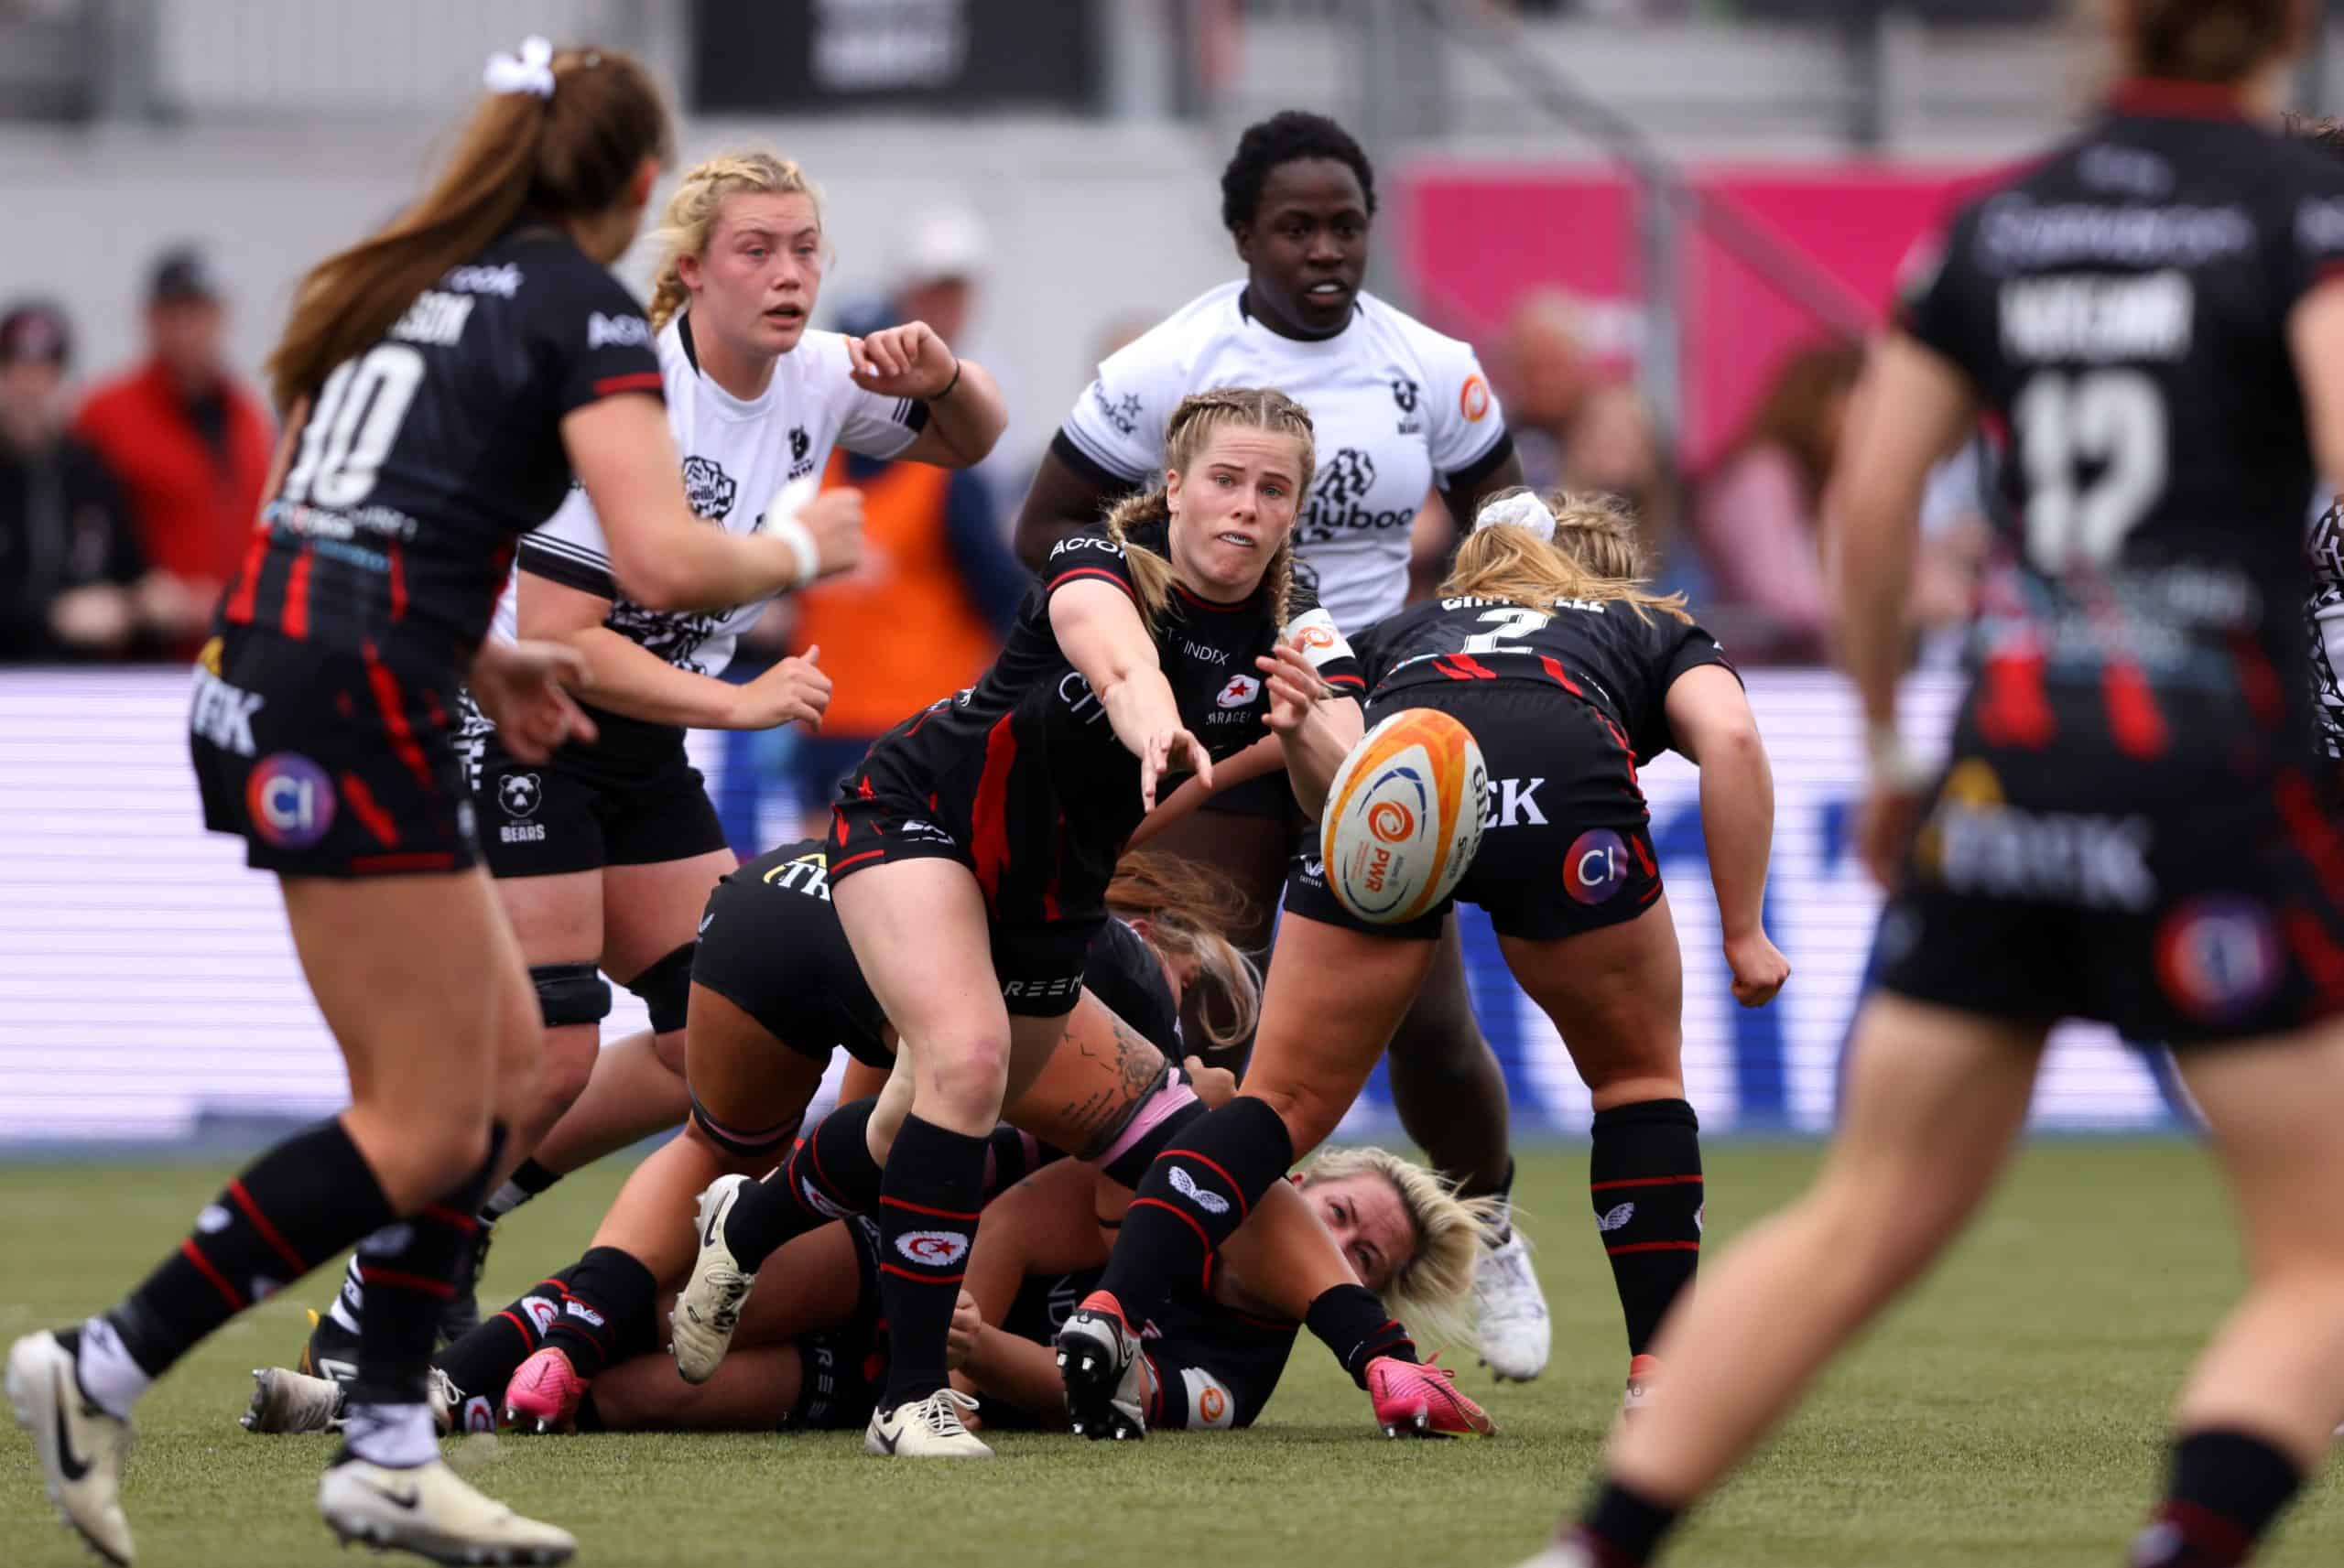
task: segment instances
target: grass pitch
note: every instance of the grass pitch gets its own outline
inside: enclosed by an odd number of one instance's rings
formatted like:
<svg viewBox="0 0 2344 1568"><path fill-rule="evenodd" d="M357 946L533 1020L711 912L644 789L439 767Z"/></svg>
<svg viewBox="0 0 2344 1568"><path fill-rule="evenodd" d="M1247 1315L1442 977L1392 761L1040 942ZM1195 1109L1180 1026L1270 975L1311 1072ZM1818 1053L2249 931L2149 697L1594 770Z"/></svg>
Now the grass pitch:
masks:
<svg viewBox="0 0 2344 1568"><path fill-rule="evenodd" d="M1487 1443L1389 1444L1373 1432L1365 1400L1307 1336L1263 1425L1245 1434L1163 1434L1135 1447L1011 1433L993 1465L923 1466L867 1460L850 1434L476 1439L460 1456L492 1493L578 1533L582 1564L634 1565L1171 1564L1503 1568L1533 1550L1587 1485L1624 1374L1625 1354L1608 1273L1590 1228L1579 1150L1525 1155L1517 1192L1557 1317L1557 1357L1537 1383L1496 1389L1478 1368L1461 1378L1505 1429ZM1955 1257L1822 1390L1790 1428L1687 1530L1672 1562L1724 1568L2112 1568L2153 1492L2160 1467L2164 1414L2195 1350L2237 1291L2240 1276L2220 1191L2198 1151L2168 1141L2054 1143L2032 1151ZM300 1305L328 1297L334 1276L324 1271L219 1335L145 1401L125 1495L144 1563L156 1568L343 1562L312 1508L330 1439L253 1438L237 1428L252 1367L291 1360L304 1329ZM196 1164L0 1164L0 1336L69 1320L111 1300L173 1242L227 1172ZM624 1172L613 1165L566 1182L502 1229L485 1294L496 1302L574 1255ZM1817 1157L1807 1146L1723 1145L1709 1151L1709 1225L1713 1244L1796 1191ZM35 1568L94 1562L51 1519L26 1438L10 1425L0 1444L0 1564ZM2344 1491L2333 1466L2311 1485L2263 1563L2294 1568L2344 1562Z"/></svg>

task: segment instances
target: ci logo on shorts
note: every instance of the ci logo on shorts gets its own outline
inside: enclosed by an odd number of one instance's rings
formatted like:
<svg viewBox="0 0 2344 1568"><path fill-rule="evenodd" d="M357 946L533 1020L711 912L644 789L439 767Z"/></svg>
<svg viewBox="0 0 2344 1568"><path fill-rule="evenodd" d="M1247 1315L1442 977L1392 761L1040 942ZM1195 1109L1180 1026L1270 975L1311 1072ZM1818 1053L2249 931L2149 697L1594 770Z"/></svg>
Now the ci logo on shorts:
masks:
<svg viewBox="0 0 2344 1568"><path fill-rule="evenodd" d="M961 1233L933 1230L909 1232L897 1237L895 1248L910 1261L927 1268L942 1269L957 1264L968 1254L970 1238Z"/></svg>
<svg viewBox="0 0 2344 1568"><path fill-rule="evenodd" d="M260 838L277 848L292 850L309 849L324 838L333 820L337 805L333 786L325 771L311 760L296 752L279 752L259 760L247 778L246 801L248 816Z"/></svg>
<svg viewBox="0 0 2344 1568"><path fill-rule="evenodd" d="M2182 1010L2204 1022L2225 1023L2244 1018L2271 996L2280 981L2283 965L2280 944L2268 911L2256 902L2239 896L2216 894L2193 899L2174 911L2160 926L2156 941L2156 968L2163 989Z"/></svg>
<svg viewBox="0 0 2344 1568"><path fill-rule="evenodd" d="M1580 835L1568 849L1565 871L1566 890L1574 901L1588 906L1602 904L1617 894L1625 884L1631 863L1626 846L1619 834L1608 829L1593 829Z"/></svg>
<svg viewBox="0 0 2344 1568"><path fill-rule="evenodd" d="M541 803L542 788L539 774L533 773L508 773L500 778L498 785L498 803L508 816L518 818L531 817Z"/></svg>

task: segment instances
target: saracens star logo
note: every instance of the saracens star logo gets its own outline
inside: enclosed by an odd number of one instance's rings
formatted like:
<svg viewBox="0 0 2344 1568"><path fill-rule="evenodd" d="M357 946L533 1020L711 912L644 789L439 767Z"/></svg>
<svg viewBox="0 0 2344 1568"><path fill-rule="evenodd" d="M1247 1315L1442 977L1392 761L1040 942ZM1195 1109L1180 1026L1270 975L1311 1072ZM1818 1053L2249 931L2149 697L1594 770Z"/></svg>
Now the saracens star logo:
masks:
<svg viewBox="0 0 2344 1568"><path fill-rule="evenodd" d="M962 1233L936 1230L921 1230L902 1234L895 1240L896 1249L912 1262L931 1269L948 1268L960 1262L968 1253L971 1239Z"/></svg>

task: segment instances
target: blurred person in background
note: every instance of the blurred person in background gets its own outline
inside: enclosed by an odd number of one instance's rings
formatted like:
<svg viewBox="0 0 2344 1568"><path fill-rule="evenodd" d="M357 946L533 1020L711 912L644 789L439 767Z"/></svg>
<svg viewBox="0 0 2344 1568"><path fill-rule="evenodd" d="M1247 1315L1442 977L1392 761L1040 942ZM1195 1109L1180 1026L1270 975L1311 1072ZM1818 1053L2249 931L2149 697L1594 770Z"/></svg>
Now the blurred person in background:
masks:
<svg viewBox="0 0 2344 1568"><path fill-rule="evenodd" d="M1542 492L1565 485L1565 458L1576 424L1596 387L1599 371L1585 340L1582 308L1573 297L1560 288L1541 288L1525 294L1510 311L1492 361L1526 482Z"/></svg>
<svg viewBox="0 0 2344 1568"><path fill-rule="evenodd" d="M103 455L128 492L139 545L146 560L164 576L149 592L151 606L169 618L171 638L189 654L206 629L223 584L235 571L255 526L271 456L272 422L259 400L228 370L224 356L227 315L223 293L201 252L183 245L166 252L153 268L146 316L148 357L140 366L93 388L74 422L75 434Z"/></svg>
<svg viewBox="0 0 2344 1568"><path fill-rule="evenodd" d="M998 652L1030 579L1009 547L997 496L976 467L945 468L917 460L867 457L841 446L824 469L824 489L852 487L863 495L864 539L862 563L852 572L812 587L794 602L793 648L820 647L835 684L819 734L798 736L787 759L807 833L828 831L830 795L874 741L907 714L975 682ZM986 250L983 232L965 211L946 208L930 214L914 230L901 279L892 297L850 308L841 330L859 338L902 322L923 322L947 343L960 343L974 319Z"/></svg>
<svg viewBox="0 0 2344 1568"><path fill-rule="evenodd" d="M143 627L137 586L143 568L120 486L98 454L66 432L64 387L70 359L70 334L64 316L44 303L23 303L0 315L0 660L16 663L57 663L124 654L134 646Z"/></svg>
<svg viewBox="0 0 2344 1568"><path fill-rule="evenodd" d="M1562 454L1562 486L1572 492L1609 494L1623 502L1635 527L1635 546L1646 566L1654 590L1663 595L1681 591L1697 600L1707 600L1710 584L1695 543L1683 530L1681 485L1671 454L1665 449L1650 408L1640 390L1624 382L1607 382L1586 394Z"/></svg>
<svg viewBox="0 0 2344 1568"><path fill-rule="evenodd" d="M1698 487L1695 521L1699 547L1715 574L1719 600L1753 612L1737 651L1745 658L1800 662L1822 657L1829 612L1819 538L1822 494L1846 428L1849 405L1863 364L1863 351L1852 343L1810 345L1793 353L1780 365L1747 424Z"/></svg>

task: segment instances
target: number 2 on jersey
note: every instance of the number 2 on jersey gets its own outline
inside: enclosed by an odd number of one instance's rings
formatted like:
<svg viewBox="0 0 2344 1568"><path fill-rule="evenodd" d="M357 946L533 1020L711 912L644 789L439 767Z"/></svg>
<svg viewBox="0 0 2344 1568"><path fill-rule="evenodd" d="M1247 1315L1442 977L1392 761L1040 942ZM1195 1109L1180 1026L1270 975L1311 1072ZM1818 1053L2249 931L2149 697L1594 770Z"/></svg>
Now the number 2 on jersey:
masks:
<svg viewBox="0 0 2344 1568"><path fill-rule="evenodd" d="M1466 639L1462 651L1472 654L1527 654L1536 650L1518 644L1506 643L1503 639L1526 637L1546 623L1552 617L1547 613L1518 607L1490 611L1478 618L1483 624L1496 624L1498 630L1474 634Z"/></svg>
<svg viewBox="0 0 2344 1568"><path fill-rule="evenodd" d="M2165 489L2168 471L2167 416L2163 396L2150 377L2135 370L2109 370L2073 376L2048 371L2034 375L2013 406L2028 491L2026 525L2028 556L2037 568L2052 574L2078 566L2103 568L2114 559L2129 532L2146 515ZM2096 481L2081 484L2078 470L2087 462L2104 465Z"/></svg>
<svg viewBox="0 0 2344 1568"><path fill-rule="evenodd" d="M327 379L305 427L296 464L284 483L283 499L338 509L356 505L371 492L425 372L421 352L405 344L383 343L361 358L342 362Z"/></svg>

